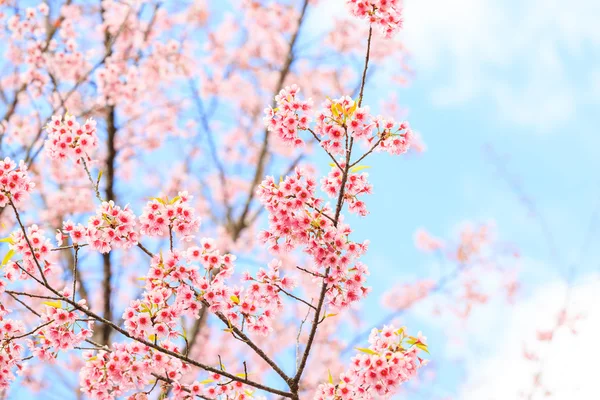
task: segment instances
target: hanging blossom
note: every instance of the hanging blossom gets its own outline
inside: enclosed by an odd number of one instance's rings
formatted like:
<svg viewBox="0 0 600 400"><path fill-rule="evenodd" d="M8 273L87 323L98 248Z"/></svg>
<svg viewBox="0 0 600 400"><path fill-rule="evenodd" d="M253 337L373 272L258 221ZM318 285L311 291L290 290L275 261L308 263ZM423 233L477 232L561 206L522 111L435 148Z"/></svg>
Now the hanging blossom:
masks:
<svg viewBox="0 0 600 400"><path fill-rule="evenodd" d="M385 151L393 155L399 155L408 151L413 135L407 122L397 123L391 118L376 117L372 116L368 107L358 107L358 103L347 96L335 100L327 99L323 104L321 110L317 115L315 133L321 137L321 146L329 153L335 155L345 155L345 143L348 136L356 140L361 141L369 146L373 146L378 151Z"/></svg>
<svg viewBox="0 0 600 400"><path fill-rule="evenodd" d="M189 204L192 197L186 191L182 191L174 198L170 200L166 199L156 198L147 203L140 218L141 229L140 230L141 234L151 236L165 236L173 232L183 240L189 241L194 238L193 234L199 230L200 223L200 219L195 216L195 211Z"/></svg>
<svg viewBox="0 0 600 400"><path fill-rule="evenodd" d="M157 380L153 374L158 374L170 380L173 389L171 399L190 399L199 396L210 399L215 399L221 396L238 400L245 400L256 399L253 388L240 382L234 381L217 373L210 373L204 381L195 381L188 384L180 382L182 377L190 371L190 367L178 359L157 351L140 343L114 343L111 350L89 351L84 352L83 357L86 363L80 372L80 384L82 392L93 399L108 400L120 398L128 392L135 391L128 399L135 400L148 399L147 392L143 390ZM164 341L159 345L168 350L176 352L181 352L172 342ZM244 376L242 371L238 376Z"/></svg>
<svg viewBox="0 0 600 400"><path fill-rule="evenodd" d="M25 334L25 329L23 323L19 321L3 318L12 311L5 308L0 303L0 392L9 388L10 384L16 377L13 371L16 369L20 372L23 368L22 353L24 348L15 337Z"/></svg>
<svg viewBox="0 0 600 400"><path fill-rule="evenodd" d="M295 147L300 147L305 143L298 135L298 130L306 130L310 121L309 114L312 110L312 100L303 101L298 99L297 95L300 89L296 84L286 87L279 92L275 99L277 107L274 109L270 107L265 109L265 122L269 131L274 132L282 141Z"/></svg>
<svg viewBox="0 0 600 400"><path fill-rule="evenodd" d="M113 343L111 351L104 350L96 351L84 351L83 356L85 364L80 373L80 386L83 393L93 399L106 400L119 398L128 391L135 390L140 390L149 385L156 379L151 373L159 373L163 376L175 381L179 380L183 374L188 373L191 368L178 359L157 351L137 342L130 343ZM180 352L179 348L171 342L166 341L159 343L161 347L174 352ZM134 394L131 398L136 398Z"/></svg>
<svg viewBox="0 0 600 400"><path fill-rule="evenodd" d="M72 307L64 307L60 300L45 302L45 309L41 316L40 320L42 328L37 330L32 339L26 339L27 345L34 357L44 361L53 362L56 358L60 349L64 351L73 349L87 339L91 338L93 334L93 321L86 318L86 315ZM87 308L85 299L82 299L77 302L82 307ZM72 295L69 290L65 290L61 294L66 297Z"/></svg>
<svg viewBox="0 0 600 400"><path fill-rule="evenodd" d="M22 280L26 280L39 274L37 265L41 266L44 275L48 275L55 266L50 260L51 254L51 245L50 240L44 236L44 231L36 225L27 228L27 239L21 230L16 231L11 234L8 239L10 252L8 259L22 257L20 261L9 261L6 266L4 272L5 276L9 281ZM29 243L27 241L28 237Z"/></svg>
<svg viewBox="0 0 600 400"><path fill-rule="evenodd" d="M356 173L364 167L356 166L349 169L347 179L345 184L344 199L348 206L349 211L365 217L368 213L365 202L361 200L357 196L372 193L372 185L367 181L368 173ZM321 179L321 189L331 197L337 197L341 188L343 173L337 165L333 165L329 174ZM345 168L345 164L342 160L339 164L341 168Z"/></svg>
<svg viewBox="0 0 600 400"><path fill-rule="evenodd" d="M202 306L193 289L193 282L197 282L200 278L197 265L188 265L183 254L177 251L156 255L152 259L150 268L145 278L145 289L140 300L134 300L124 312L123 316L125 327L133 336L145 339L174 340L185 335L178 330L182 316L199 317L199 312Z"/></svg>
<svg viewBox="0 0 600 400"><path fill-rule="evenodd" d="M426 338L419 333L417 337L406 336L404 328L396 329L392 326L385 326L380 330L374 328L369 336L369 348L356 348L361 352L351 359L351 365L348 370L340 375L337 384L330 375L329 383L320 385L315 395L314 400L370 400L376 398L388 399L396 393L401 385L415 376L418 368L427 363L416 354L421 350L428 352L426 342Z"/></svg>
<svg viewBox="0 0 600 400"><path fill-rule="evenodd" d="M352 14L360 18L369 20L370 24L375 24L386 38L390 38L402 28L402 15L401 0L345 0Z"/></svg>
<svg viewBox="0 0 600 400"><path fill-rule="evenodd" d="M82 126L78 123L73 115L65 114L64 120L62 116L55 115L47 125L46 130L48 137L45 144L45 150L51 159L63 160L69 158L78 162L83 158L88 160L98 146L96 121L90 117Z"/></svg>
<svg viewBox="0 0 600 400"><path fill-rule="evenodd" d="M23 202L29 195L32 192L35 185L29 176L27 166L24 161L20 160L18 168L14 161L7 157L2 161L0 161L0 208L4 207L10 202L11 198L16 207Z"/></svg>
<svg viewBox="0 0 600 400"><path fill-rule="evenodd" d="M367 266L356 260L367 250L368 241L361 243L354 242L349 239L351 231L349 226L339 221L337 227L333 224L332 211L328 205L322 205L322 200L315 197L316 181L298 167L293 175L285 177L278 185L272 177L266 177L257 190L257 196L269 214L269 229L260 233L260 239L269 245L270 250L274 252L288 252L300 246L313 259L315 280L319 280L325 276L325 271L329 271L327 275L327 297L329 305L335 309L345 308L364 297L370 291L364 284L369 273Z"/></svg>
<svg viewBox="0 0 600 400"><path fill-rule="evenodd" d="M80 224L75 225L72 221L67 221L63 223L63 230L58 232L57 237L58 245L62 244L62 239L70 236L74 244L81 244L87 242L91 248L102 253L107 253L114 248L120 248L127 249L138 244L139 235L135 229L136 222L134 213L126 206L122 209L112 201L104 202L96 209L96 215L91 217L88 221L87 227Z"/></svg>
<svg viewBox="0 0 600 400"><path fill-rule="evenodd" d="M336 99L326 99L316 117L316 125L314 131L310 130L309 124L310 120L306 114L300 114L300 111L311 112L312 108L312 101L302 101L297 98L299 88L295 85L282 89L275 99L278 107L274 109L270 108L265 109L265 121L268 130L274 132L285 142L293 146L298 147L304 143L298 134L300 130L308 130L319 138L321 147L332 155L345 155L346 142L350 138L362 142L377 151L384 151L395 156L406 153L413 141L414 135L407 122L396 123L392 118L385 118L381 116L373 116L370 112L369 107L359 107L358 102L347 96Z"/></svg>

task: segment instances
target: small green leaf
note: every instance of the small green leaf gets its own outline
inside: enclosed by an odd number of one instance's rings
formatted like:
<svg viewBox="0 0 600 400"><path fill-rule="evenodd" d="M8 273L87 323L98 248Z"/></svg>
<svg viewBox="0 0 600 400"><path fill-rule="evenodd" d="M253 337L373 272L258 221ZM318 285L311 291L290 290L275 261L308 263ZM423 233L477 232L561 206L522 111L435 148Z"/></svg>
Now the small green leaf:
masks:
<svg viewBox="0 0 600 400"><path fill-rule="evenodd" d="M175 197L168 203L172 205L173 204L180 200L182 198L179 196L177 196Z"/></svg>
<svg viewBox="0 0 600 400"><path fill-rule="evenodd" d="M7 264L10 259L14 256L15 252L14 250L10 249L6 254L2 261L1 266L3 266Z"/></svg>
<svg viewBox="0 0 600 400"><path fill-rule="evenodd" d="M418 343L417 342L416 347L424 351L429 354L430 354L429 350L428 349L427 345L426 345L422 343Z"/></svg>
<svg viewBox="0 0 600 400"><path fill-rule="evenodd" d="M364 353L374 355L378 355L378 353L370 349L366 348L357 348L359 347L355 348L357 350Z"/></svg>
<svg viewBox="0 0 600 400"><path fill-rule="evenodd" d="M157 197L150 197L149 200L154 200L164 205L166 205L165 200Z"/></svg>
<svg viewBox="0 0 600 400"><path fill-rule="evenodd" d="M230 296L230 298L236 305L240 303L240 302L239 298L235 295L231 295L233 296Z"/></svg>
<svg viewBox="0 0 600 400"><path fill-rule="evenodd" d="M8 236L8 237L0 239L0 243L2 242L12 244L14 244L14 242L11 236Z"/></svg>
<svg viewBox="0 0 600 400"><path fill-rule="evenodd" d="M351 168L350 171L351 173L355 173L363 170L371 168L370 166L364 166L358 165L356 166Z"/></svg>
<svg viewBox="0 0 600 400"><path fill-rule="evenodd" d="M62 302L57 300L55 301L46 301L41 304L43 304L51 307L56 308L62 309Z"/></svg>
<svg viewBox="0 0 600 400"><path fill-rule="evenodd" d="M331 374L330 370L328 370L328 379L330 384L333 384L333 378Z"/></svg>

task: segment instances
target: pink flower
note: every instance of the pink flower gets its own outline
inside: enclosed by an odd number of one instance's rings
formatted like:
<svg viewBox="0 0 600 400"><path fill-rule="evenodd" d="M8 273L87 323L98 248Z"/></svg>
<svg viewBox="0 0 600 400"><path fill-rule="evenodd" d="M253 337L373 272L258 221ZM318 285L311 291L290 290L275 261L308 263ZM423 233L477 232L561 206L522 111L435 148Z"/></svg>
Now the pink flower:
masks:
<svg viewBox="0 0 600 400"><path fill-rule="evenodd" d="M53 116L51 120L46 127L46 131L48 135L45 148L47 153L51 159L65 160L67 157L78 162L82 159L91 160L90 156L95 151L98 146L98 141L96 129L96 121L91 118L81 125L76 121L74 116L66 114L63 119L61 116Z"/></svg>
<svg viewBox="0 0 600 400"><path fill-rule="evenodd" d="M18 167L17 167L15 162L7 157L2 161L0 161L0 208L5 207L10 201L11 198L16 207L23 202L29 195L32 192L35 185L31 180L27 171L27 165L21 160Z"/></svg>
<svg viewBox="0 0 600 400"><path fill-rule="evenodd" d="M350 8L352 14L360 18L369 20L370 24L378 26L383 35L388 38L392 36L402 27L401 8L401 0L345 0Z"/></svg>

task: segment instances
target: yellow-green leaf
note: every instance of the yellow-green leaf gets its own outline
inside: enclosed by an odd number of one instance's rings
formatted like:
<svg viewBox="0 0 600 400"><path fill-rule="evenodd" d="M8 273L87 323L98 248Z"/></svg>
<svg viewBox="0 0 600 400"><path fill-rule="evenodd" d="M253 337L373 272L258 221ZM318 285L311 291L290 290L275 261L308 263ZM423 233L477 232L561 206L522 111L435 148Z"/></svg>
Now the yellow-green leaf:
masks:
<svg viewBox="0 0 600 400"><path fill-rule="evenodd" d="M357 348L359 347L355 348L357 350L364 353L374 355L378 355L378 353L370 349L366 348Z"/></svg>
<svg viewBox="0 0 600 400"><path fill-rule="evenodd" d="M14 250L10 249L6 254L2 261L1 266L2 266L6 265L9 260L14 256L15 252Z"/></svg>
<svg viewBox="0 0 600 400"><path fill-rule="evenodd" d="M418 343L417 342L416 347L424 351L429 354L430 354L429 350L428 349L427 345L426 345L422 343Z"/></svg>
<svg viewBox="0 0 600 400"><path fill-rule="evenodd" d="M333 378L331 374L330 370L328 370L328 379L330 384L333 384Z"/></svg>
<svg viewBox="0 0 600 400"><path fill-rule="evenodd" d="M354 173L367 169L371 168L370 166L366 166L358 165L359 166L352 167L350 170L350 172Z"/></svg>
<svg viewBox="0 0 600 400"><path fill-rule="evenodd" d="M337 103L335 103L331 105L331 111L334 116L334 117L338 118L339 116L339 112L337 107Z"/></svg>
<svg viewBox="0 0 600 400"><path fill-rule="evenodd" d="M148 336L148 339L151 341L155 341L157 338L158 337L154 334L152 334Z"/></svg>
<svg viewBox="0 0 600 400"><path fill-rule="evenodd" d="M203 385L215 382L213 379L208 379L201 381L200 384Z"/></svg>
<svg viewBox="0 0 600 400"><path fill-rule="evenodd" d="M156 197L152 197L148 199L153 200L154 200L164 205L165 205L165 203L164 199L163 199Z"/></svg>
<svg viewBox="0 0 600 400"><path fill-rule="evenodd" d="M42 303L42 304L55 308L61 308L62 310L62 302L57 300L55 301L46 301Z"/></svg>
<svg viewBox="0 0 600 400"><path fill-rule="evenodd" d="M171 200L169 204L171 204L171 205L180 200L182 198L179 196L177 196L175 197Z"/></svg>
<svg viewBox="0 0 600 400"><path fill-rule="evenodd" d="M14 242L11 236L8 236L8 237L0 239L0 243L2 242L12 244L14 244Z"/></svg>
<svg viewBox="0 0 600 400"><path fill-rule="evenodd" d="M354 101L354 103L352 107L350 109L348 115L351 116L354 114L358 106L358 102L356 101Z"/></svg>
<svg viewBox="0 0 600 400"><path fill-rule="evenodd" d="M240 302L239 298L235 295L233 295L229 298L236 304L239 304Z"/></svg>

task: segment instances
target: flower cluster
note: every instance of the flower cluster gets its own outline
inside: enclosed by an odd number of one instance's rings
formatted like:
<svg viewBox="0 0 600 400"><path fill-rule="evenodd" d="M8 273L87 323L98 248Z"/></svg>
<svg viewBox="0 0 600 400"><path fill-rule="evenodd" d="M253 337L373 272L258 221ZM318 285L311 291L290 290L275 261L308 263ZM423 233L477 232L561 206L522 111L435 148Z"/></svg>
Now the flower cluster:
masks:
<svg viewBox="0 0 600 400"><path fill-rule="evenodd" d="M357 166L349 169L347 179L345 183L344 199L350 212L355 213L361 216L366 216L368 213L364 202L358 199L359 195L372 193L372 185L367 181L368 173L357 173L363 167ZM321 179L321 189L331 197L338 197L342 185L343 171L336 165L334 165L328 175ZM340 165L341 169L345 167L345 163L341 161Z"/></svg>
<svg viewBox="0 0 600 400"><path fill-rule="evenodd" d="M97 352L89 351L84 352L85 365L80 372L80 386L83 393L93 399L107 400L119 398L128 391L141 389L150 384L156 378L151 374L154 372L159 373L166 378L176 381L181 378L182 374L188 371L189 367L176 358L154 350L142 344L135 342L129 343L113 343L111 352L103 350ZM178 348L170 342L161 342L160 346L170 351L179 352Z"/></svg>
<svg viewBox="0 0 600 400"><path fill-rule="evenodd" d="M188 249L188 255L192 261L200 261L208 271L218 272L211 281L203 277L199 279L195 286L199 288L199 295L212 313L219 313L232 325L238 328L247 327L250 332L267 336L272 330L272 320L282 308L282 301L279 294L282 289L292 289L295 282L288 277L280 277L280 271L281 263L277 260L270 262L268 272L261 268L255 278L248 273L244 274L244 280L250 282L248 287L233 287L226 285L225 280L233 276L235 257L229 254L220 255L209 240L203 240L202 249L195 247Z"/></svg>
<svg viewBox="0 0 600 400"><path fill-rule="evenodd" d="M15 162L7 157L2 161L0 161L0 208L4 207L12 200L15 206L20 204L24 200L25 200L32 191L35 185L31 180L27 172L27 165L21 160L18 167L17 167Z"/></svg>
<svg viewBox="0 0 600 400"><path fill-rule="evenodd" d="M323 103L321 111L317 115L315 133L323 138L320 144L328 153L335 155L345 155L345 142L349 136L355 140L360 140L380 151L385 151L394 155L399 155L408 151L413 135L406 121L398 124L392 119L385 119L381 116L373 117L370 112L368 107L358 107L358 103L346 96L335 100L328 99Z"/></svg>
<svg viewBox="0 0 600 400"><path fill-rule="evenodd" d="M183 256L178 252L169 252L165 255L155 255L151 262L151 266L145 280L145 290L140 299L133 301L123 314L126 329L134 336L147 339L151 337L161 340L173 340L183 335L178 330L182 316L187 315L197 319L202 305L194 292L192 284L200 279L197 265L187 265Z"/></svg>
<svg viewBox="0 0 600 400"><path fill-rule="evenodd" d="M33 339L27 339L27 344L32 353L35 357L45 361L51 361L55 359L58 351L72 349L85 340L91 338L93 331L93 320L83 319L83 314L74 309L64 309L61 300L45 302L45 310L42 314L40 319L42 328L37 330ZM79 304L85 307L85 300L80 300Z"/></svg>
<svg viewBox="0 0 600 400"><path fill-rule="evenodd" d="M36 276L38 270L37 265L39 264L45 276L51 271L53 264L49 261L51 248L50 240L44 236L44 231L36 225L33 225L27 229L27 238L21 230L13 232L9 238L10 249L13 253L22 257L22 260L18 262L12 261L8 262L5 269L5 276L10 281L14 281L18 279L26 280L31 276Z"/></svg>
<svg viewBox="0 0 600 400"><path fill-rule="evenodd" d="M319 279L325 276L328 287L327 296L329 304L336 309L344 308L366 295L368 290L364 285L368 271L366 265L356 261L367 249L369 242L359 243L354 242L349 239L351 231L350 227L334 219L328 206L321 206L322 201L315 197L316 181L312 178L307 176L303 170L297 168L292 176L287 176L277 185L271 176L264 180L257 191L257 196L269 214L269 230L262 232L260 236L262 241L269 244L272 252L289 251L299 246L303 246L305 251L311 258L314 264L314 276Z"/></svg>
<svg viewBox="0 0 600 400"><path fill-rule="evenodd" d="M47 125L45 130L48 134L48 139L46 140L45 149L51 159L56 159L63 160L68 157L78 162L85 157L89 160L90 156L98 146L98 141L96 129L96 121L91 118L87 119L85 123L81 125L76 121L75 116L65 114L64 119L60 116L55 115Z"/></svg>
<svg viewBox="0 0 600 400"><path fill-rule="evenodd" d="M0 305L0 391L6 390L15 378L13 371L16 367L19 371L23 368L21 354L23 350L23 346L14 338L24 334L25 330L22 322L10 319L4 319L4 317L10 310L6 309Z"/></svg>
<svg viewBox="0 0 600 400"><path fill-rule="evenodd" d="M172 232L181 237L182 240L191 240L194 236L192 235L198 231L200 224L200 219L195 216L194 209L189 205L189 201L193 198L186 192L178 192L178 196L170 200L166 199L156 198L147 203L140 218L141 230L141 234L152 236L163 236L168 235Z"/></svg>
<svg viewBox="0 0 600 400"><path fill-rule="evenodd" d="M114 343L110 351L102 350L97 352L89 351L84 353L85 365L80 372L80 385L83 392L92 399L108 400L119 398L131 391L138 391L128 398L133 400L148 399L147 392L141 391L157 379L155 374L170 380L173 390L170 399L187 400L198 397L209 399L228 398L243 400L254 398L252 388L240 382L234 381L217 373L210 373L207 379L186 384L180 382L182 377L190 370L189 366L178 359L165 354L137 342L129 343ZM161 347L174 352L179 352L178 348L169 341L159 343ZM236 375L242 377L244 373Z"/></svg>
<svg viewBox="0 0 600 400"><path fill-rule="evenodd" d="M368 107L360 108L357 102L353 101L350 97L345 96L335 100L327 99L322 105L322 109L317 115L317 124L315 130L316 133L323 138L321 145L325 150L331 154L337 155L345 153L345 142L347 134L356 139L369 139L371 135L373 126Z"/></svg>
<svg viewBox="0 0 600 400"><path fill-rule="evenodd" d="M371 24L375 24L379 26L382 33L388 38L392 37L402 26L401 7L401 0L346 0L352 13L359 18L368 19Z"/></svg>
<svg viewBox="0 0 600 400"><path fill-rule="evenodd" d="M198 397L208 399L215 399L222 398L227 399L246 400L255 399L252 388L240 382L229 379L217 373L211 373L209 378L203 381L195 381L191 384L187 385L183 385L177 383L173 385L175 399L188 399ZM237 376L244 377L246 373L241 373Z"/></svg>
<svg viewBox="0 0 600 400"><path fill-rule="evenodd" d="M316 400L370 400L374 398L388 399L397 392L400 385L415 376L417 369L424 365L424 361L416 355L419 350L427 351L426 338L420 334L416 337L406 336L404 328L396 329L392 326L384 326L382 330L373 329L369 338L370 348L357 348L361 353L352 358L350 369L340 375L339 383L335 383L331 377L329 383L320 385L314 398Z"/></svg>
<svg viewBox="0 0 600 400"><path fill-rule="evenodd" d="M312 100L303 101L298 99L297 95L300 89L296 84L283 88L275 98L277 107L274 109L270 107L265 109L265 120L268 130L276 133L279 138L284 142L296 147L302 146L304 142L298 135L298 130L306 130L310 121L308 114L312 108Z"/></svg>
<svg viewBox="0 0 600 400"><path fill-rule="evenodd" d="M409 149L413 140L414 136L407 122L403 122L398 124L392 119L384 119L381 117L377 117L374 122L380 142L377 151L384 151L394 155L400 155L406 153Z"/></svg>
<svg viewBox="0 0 600 400"><path fill-rule="evenodd" d="M136 222L134 213L126 206L122 209L112 201L104 202L97 208L95 216L89 218L87 228L80 224L75 225L72 221L67 221L63 223L63 231L58 233L57 238L60 244L65 235L69 235L74 243L79 244L86 240L91 248L103 253L107 253L114 248L120 248L127 249L133 246L137 245L139 236L135 229Z"/></svg>

